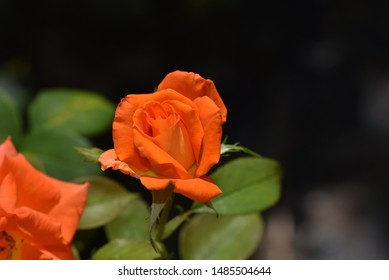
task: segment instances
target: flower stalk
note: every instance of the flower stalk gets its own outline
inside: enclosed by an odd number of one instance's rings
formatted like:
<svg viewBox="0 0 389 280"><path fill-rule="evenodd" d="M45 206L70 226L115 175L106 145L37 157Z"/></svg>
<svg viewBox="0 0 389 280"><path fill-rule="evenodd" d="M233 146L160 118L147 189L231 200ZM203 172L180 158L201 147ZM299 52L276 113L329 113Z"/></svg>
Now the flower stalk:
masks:
<svg viewBox="0 0 389 280"><path fill-rule="evenodd" d="M162 242L163 240L165 228L167 222L170 214L173 203L174 198L174 194L173 191L169 197L168 197L162 210L161 211L159 219L157 225L156 229L155 244L156 244L155 248L158 253L160 253L162 259L166 259L164 260L170 259L165 247Z"/></svg>

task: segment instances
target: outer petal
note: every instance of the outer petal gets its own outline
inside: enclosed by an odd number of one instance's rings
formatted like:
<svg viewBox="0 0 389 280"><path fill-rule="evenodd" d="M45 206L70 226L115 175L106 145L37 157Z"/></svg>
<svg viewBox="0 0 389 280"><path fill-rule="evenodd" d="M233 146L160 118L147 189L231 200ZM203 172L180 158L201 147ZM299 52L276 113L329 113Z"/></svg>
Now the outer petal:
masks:
<svg viewBox="0 0 389 280"><path fill-rule="evenodd" d="M10 137L6 137L8 138L0 145L0 166L2 166L3 161L6 156L16 156L17 154L17 152L12 142ZM1 180L1 176L0 178Z"/></svg>
<svg viewBox="0 0 389 280"><path fill-rule="evenodd" d="M141 176L140 179L141 182L147 189L152 190L162 190L166 188L171 182L173 180L165 178L160 178L145 176Z"/></svg>
<svg viewBox="0 0 389 280"><path fill-rule="evenodd" d="M200 119L203 124L204 128L204 133L202 149L202 154L200 162L196 170L195 176L200 177L204 175L219 161L220 157L220 149L222 134L222 120L221 113L218 107L207 97L202 97L194 100L194 102L197 106L199 111Z"/></svg>
<svg viewBox="0 0 389 280"><path fill-rule="evenodd" d="M104 171L108 169L108 168L112 168L117 161L119 161L115 150L113 149L109 149L101 154L98 160L100 162L102 171Z"/></svg>
<svg viewBox="0 0 389 280"><path fill-rule="evenodd" d="M180 93L193 100L199 97L206 96L213 100L220 109L222 116L223 124L226 120L227 110L214 84L211 80L202 78L199 74L196 74L192 72L175 71L168 74L162 81L158 86L158 90L170 88Z"/></svg>
<svg viewBox="0 0 389 280"><path fill-rule="evenodd" d="M41 248L34 243L24 242L23 245L23 249L21 253L20 259L27 260L71 260L75 259L71 247L67 246L58 246L54 248L50 248L49 252L47 248Z"/></svg>
<svg viewBox="0 0 389 280"><path fill-rule="evenodd" d="M40 257L41 260L71 260L75 259L74 255L71 249L71 247L67 246L61 246L63 247L59 247L54 250L52 249L51 251L43 250L40 251L41 254Z"/></svg>
<svg viewBox="0 0 389 280"><path fill-rule="evenodd" d="M174 188L174 192L181 194L195 201L202 202L207 202L214 198L223 192L213 182L211 178L204 176L200 178L188 179L180 180L182 179L172 179L151 177L145 176L141 176L141 182L147 189L152 190L162 190L166 188L169 184L173 184Z"/></svg>
<svg viewBox="0 0 389 280"><path fill-rule="evenodd" d="M179 193L195 201L202 202L207 202L214 198L222 193L216 184L214 184L210 177L205 177L186 180L174 180L173 182L174 188L174 192Z"/></svg>
<svg viewBox="0 0 389 280"><path fill-rule="evenodd" d="M11 140L11 137L7 137L7 138L0 146L0 154L4 154L6 155L13 156L17 155L17 152Z"/></svg>
<svg viewBox="0 0 389 280"><path fill-rule="evenodd" d="M58 203L52 208L48 214L52 217L57 221L61 222L62 235L65 241L66 242L70 243L76 231L87 200L87 197L89 184L87 183L81 185L72 183L64 182L57 180L58 179L48 177L47 180L54 186L55 186L60 193L60 199Z"/></svg>
<svg viewBox="0 0 389 280"><path fill-rule="evenodd" d="M140 170L147 170L151 168L147 160L141 157L138 151L134 145L133 125L133 115L139 106L151 98L151 94L138 94L136 95L128 95L122 99L118 106L116 110L114 119L113 124L113 134L114 148L119 160L127 163L133 168Z"/></svg>
<svg viewBox="0 0 389 280"><path fill-rule="evenodd" d="M128 164L119 160L115 150L113 148L102 153L99 158L99 161L101 165L101 169L104 171L109 168L111 168L114 170L119 170L125 174L128 174L135 177L139 176L134 172L134 170L130 168Z"/></svg>
<svg viewBox="0 0 389 280"><path fill-rule="evenodd" d="M17 195L16 208L24 206L46 214L55 204L57 204L60 198L60 194L56 188L47 180L48 176L32 167L22 154L18 154L17 156L4 158L3 167L6 167L13 174L17 188Z"/></svg>
<svg viewBox="0 0 389 280"><path fill-rule="evenodd" d="M0 182L0 216L2 213L10 213L14 212L17 199L17 188L14 177L11 173L7 173L9 174L1 181Z"/></svg>

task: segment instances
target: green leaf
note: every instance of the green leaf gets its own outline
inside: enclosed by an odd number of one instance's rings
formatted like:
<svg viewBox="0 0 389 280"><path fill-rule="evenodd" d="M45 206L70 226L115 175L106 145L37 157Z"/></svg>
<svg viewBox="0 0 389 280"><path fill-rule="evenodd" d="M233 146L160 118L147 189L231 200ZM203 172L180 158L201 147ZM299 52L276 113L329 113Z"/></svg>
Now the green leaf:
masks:
<svg viewBox="0 0 389 280"><path fill-rule="evenodd" d="M101 95L97 93L79 89L63 88L53 88L40 91L29 107L29 118L32 130L45 129L59 129L75 131L84 135L94 135L103 132L111 126L115 110L115 106Z"/></svg>
<svg viewBox="0 0 389 280"><path fill-rule="evenodd" d="M98 160L100 156L103 152L104 151L100 149L95 147L91 148L75 147L75 149L79 154L83 156L85 162L98 162Z"/></svg>
<svg viewBox="0 0 389 280"><path fill-rule="evenodd" d="M25 155L30 162L50 176L63 180L69 181L82 176L97 174L101 172L98 165L84 162L80 156L75 150L74 147L90 147L91 145L90 141L83 136L78 134L62 131L56 131L37 131L29 134L24 138L22 140L19 151Z"/></svg>
<svg viewBox="0 0 389 280"><path fill-rule="evenodd" d="M91 256L91 252L96 252L99 247L101 246L102 236L101 228L95 228L97 229L85 230L77 230L73 238L72 243L77 249L81 257L81 259L86 258L86 256Z"/></svg>
<svg viewBox="0 0 389 280"><path fill-rule="evenodd" d="M149 240L149 225L150 207L143 199L139 198L134 198L128 205L123 208L123 212L116 218L110 222L105 225L105 231L109 240L120 238L127 238L137 240Z"/></svg>
<svg viewBox="0 0 389 280"><path fill-rule="evenodd" d="M252 150L245 147L241 146L239 142L237 142L233 144L227 144L228 137L226 136L223 140L221 144L220 153L223 156L228 156L229 153L236 152L242 152L255 157L262 157L262 156Z"/></svg>
<svg viewBox="0 0 389 280"><path fill-rule="evenodd" d="M280 196L281 184L281 168L277 161L266 158L245 157L232 160L216 170L211 176L215 182L224 193L212 200L213 206L220 215L230 215L251 213L255 212L262 211L274 205L278 200ZM194 212L201 213L210 213L213 211L200 203L194 203Z"/></svg>
<svg viewBox="0 0 389 280"><path fill-rule="evenodd" d="M163 240L169 237L184 221L188 221L189 219L189 217L192 213L192 211L187 211L187 212L180 214L176 216L167 223L166 223L162 237L162 241Z"/></svg>
<svg viewBox="0 0 389 280"><path fill-rule="evenodd" d="M113 180L103 176L91 176L80 178L73 180L78 183L89 182L90 184L87 203L79 224L78 229L93 229L104 225L113 220L121 214L127 205L138 197L137 195L129 192L120 184Z"/></svg>
<svg viewBox="0 0 389 280"><path fill-rule="evenodd" d="M242 152L252 156L258 157L262 157L262 156L252 150L242 146L241 147L239 143L232 144L228 144L222 143L221 146L220 154L223 155L228 155L228 153L237 152Z"/></svg>
<svg viewBox="0 0 389 280"><path fill-rule="evenodd" d="M202 214L194 216L181 230L179 236L179 251L182 259L195 260L212 260L221 259L225 260L230 259L230 260L247 259L253 254L258 247L263 234L263 230L264 226L263 221L259 214L253 213L254 214L242 215L225 216L217 218L212 214Z"/></svg>
<svg viewBox="0 0 389 280"><path fill-rule="evenodd" d="M148 241L144 241L127 239L114 239L99 249L92 257L93 260L148 260L157 259L161 256L156 252Z"/></svg>
<svg viewBox="0 0 389 280"><path fill-rule="evenodd" d="M9 136L11 136L13 140L17 140L21 132L22 123L20 113L18 107L14 101L5 91L0 88L0 144Z"/></svg>

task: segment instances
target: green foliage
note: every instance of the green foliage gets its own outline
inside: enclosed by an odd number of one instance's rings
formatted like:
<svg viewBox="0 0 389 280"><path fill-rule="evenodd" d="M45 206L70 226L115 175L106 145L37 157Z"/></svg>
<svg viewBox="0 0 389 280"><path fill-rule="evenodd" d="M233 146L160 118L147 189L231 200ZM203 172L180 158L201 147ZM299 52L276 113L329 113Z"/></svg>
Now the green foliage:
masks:
<svg viewBox="0 0 389 280"><path fill-rule="evenodd" d="M100 95L96 93L78 89L56 88L42 90L29 106L29 114L31 130L39 130L44 129L49 130L53 129L66 130L71 130L84 135L95 135L104 131L110 127L114 114L115 107L108 101Z"/></svg>
<svg viewBox="0 0 389 280"><path fill-rule="evenodd" d="M193 208L178 215L167 221L168 208L173 196L171 188L157 192L153 192L153 200L151 206L151 212L146 203L140 198L134 198L124 206L118 208L117 217L104 225L109 242L103 246L93 255L92 259L145 259L168 258L169 254L160 242L179 230L178 250L180 259L247 259L254 253L261 241L264 229L264 223L260 213L276 203L280 194L281 169L278 162L267 158L259 157L245 157L233 160L220 167L211 175L215 182L223 190L223 194L207 204L194 203ZM214 215L216 209L218 216Z"/></svg>
<svg viewBox="0 0 389 280"><path fill-rule="evenodd" d="M75 149L78 153L82 155L84 159L84 161L89 162L98 162L98 160L100 156L103 152L104 151L100 149L95 147L89 148L79 147L75 147Z"/></svg>
<svg viewBox="0 0 389 280"><path fill-rule="evenodd" d="M109 240L121 238L126 238L136 240L149 240L149 226L150 208L148 204L142 199L140 197L136 197L129 203L124 207L121 214L116 218L110 222L105 225L105 231Z"/></svg>
<svg viewBox="0 0 389 280"><path fill-rule="evenodd" d="M100 176L88 176L90 177L85 177L74 180L79 183L89 182L90 184L87 203L85 209L78 227L78 229L93 229L104 225L113 220L121 214L126 205L127 205L137 198L138 196L129 192L122 186L115 181L106 177Z"/></svg>
<svg viewBox="0 0 389 280"><path fill-rule="evenodd" d="M92 257L93 260L124 260L122 259L131 260L146 260L157 259L161 257L153 248L149 241L145 241L126 239L114 239L109 242L100 248Z"/></svg>
<svg viewBox="0 0 389 280"><path fill-rule="evenodd" d="M262 156L252 150L242 146L238 143L230 144L226 144L227 138L221 144L220 154L223 156L228 156L229 153L238 152L242 152L247 154L251 156L257 157L261 157Z"/></svg>
<svg viewBox="0 0 389 280"><path fill-rule="evenodd" d="M189 221L189 217L192 213L193 212L189 211L187 212L186 212L176 216L173 218L167 223L163 232L162 239L165 239L169 237L183 222L188 221Z"/></svg>
<svg viewBox="0 0 389 280"><path fill-rule="evenodd" d="M85 161L96 162L102 150L93 147L87 136L95 135L103 132L110 128L114 112L114 105L97 93L76 89L52 89L42 90L28 106L28 118L27 122L30 126L27 132L23 133L22 128L26 126L22 122L22 113L12 98L5 91L0 89L0 120L0 141L3 142L9 135L19 151L38 169L53 177L67 181L84 176L97 174L101 173L99 165L83 162L81 155L75 151L75 147L83 155Z"/></svg>
<svg viewBox="0 0 389 280"><path fill-rule="evenodd" d="M0 87L0 143L2 143L8 136L12 136L12 141L16 141L20 136L22 125L21 117L17 106L13 99L2 89Z"/></svg>
<svg viewBox="0 0 389 280"><path fill-rule="evenodd" d="M98 165L83 162L81 157L74 149L74 147L90 147L91 143L88 139L81 135L74 133L54 130L50 131L43 130L34 132L28 134L22 139L19 151L24 154L29 161L39 169L43 171L47 174L56 178L68 181L78 177L100 173Z"/></svg>
<svg viewBox="0 0 389 280"><path fill-rule="evenodd" d="M263 222L258 213L252 213L254 214L217 217L211 214L203 214L197 215L186 224L181 231L179 237L179 243L180 255L182 259L210 260L223 259L246 259L250 257L258 246L263 234Z"/></svg>
<svg viewBox="0 0 389 280"><path fill-rule="evenodd" d="M214 207L220 215L230 215L251 213L265 210L276 203L280 196L281 182L281 169L278 163L271 159L265 158L246 157L233 160L218 168L211 176L215 182L223 192L220 196L216 197L212 202ZM194 212L199 213L211 213L214 211L204 205L197 203L194 206Z"/></svg>
<svg viewBox="0 0 389 280"><path fill-rule="evenodd" d="M166 189L162 190L156 190L152 191L152 201L149 226L149 233L150 241L154 248L154 249L158 250L157 249L155 244L162 239L164 228L164 224L166 223L169 213L172 202L173 196L173 188L170 184ZM162 224L162 228L158 222L159 218ZM168 207L165 206L168 205Z"/></svg>

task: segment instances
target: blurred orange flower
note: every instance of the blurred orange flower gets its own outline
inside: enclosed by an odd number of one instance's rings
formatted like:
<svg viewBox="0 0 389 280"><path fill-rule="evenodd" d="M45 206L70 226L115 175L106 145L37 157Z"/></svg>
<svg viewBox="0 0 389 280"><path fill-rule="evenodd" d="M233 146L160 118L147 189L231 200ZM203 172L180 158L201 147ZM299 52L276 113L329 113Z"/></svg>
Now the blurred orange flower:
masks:
<svg viewBox="0 0 389 280"><path fill-rule="evenodd" d="M88 184L82 185L64 182L50 177L32 167L22 154L18 154L9 137L0 147L0 259L74 259L70 244L76 230L87 199Z"/></svg>
<svg viewBox="0 0 389 280"><path fill-rule="evenodd" d="M103 169L112 168L140 179L142 184L149 190L164 190L170 183L174 188L174 192L179 193L195 201L206 202L219 195L221 191L206 174L219 160L222 131L222 125L226 120L227 110L212 80L202 78L200 75L190 72L176 71L167 75L159 85L156 92L148 94L131 94L122 99L116 110L113 126L113 136L114 148L103 153L99 160Z"/></svg>

